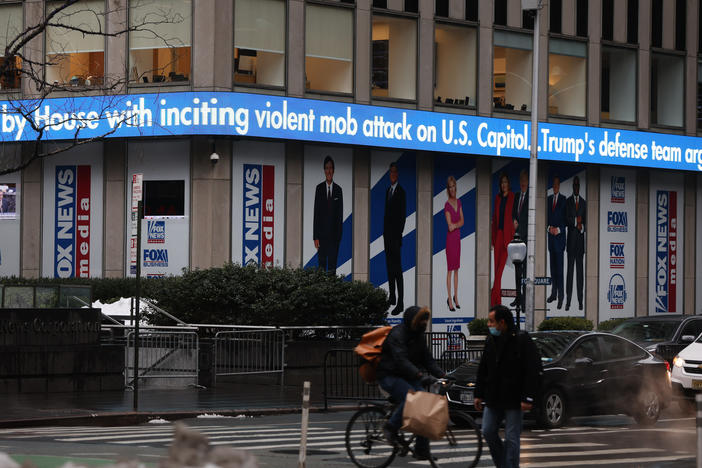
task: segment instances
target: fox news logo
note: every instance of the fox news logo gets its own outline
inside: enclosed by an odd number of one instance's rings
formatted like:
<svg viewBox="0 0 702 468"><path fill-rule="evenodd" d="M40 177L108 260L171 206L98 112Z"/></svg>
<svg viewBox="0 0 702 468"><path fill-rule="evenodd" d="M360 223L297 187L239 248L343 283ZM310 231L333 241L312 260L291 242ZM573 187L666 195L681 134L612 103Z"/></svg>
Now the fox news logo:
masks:
<svg viewBox="0 0 702 468"><path fill-rule="evenodd" d="M625 177L612 176L611 181L611 203L625 203Z"/></svg>
<svg viewBox="0 0 702 468"><path fill-rule="evenodd" d="M165 243L165 221L148 221L148 236L147 243L153 243L160 244Z"/></svg>
<svg viewBox="0 0 702 468"><path fill-rule="evenodd" d="M619 269L625 268L624 243L614 242L610 242L610 268Z"/></svg>
<svg viewBox="0 0 702 468"><path fill-rule="evenodd" d="M627 298L626 288L624 279L622 275L617 273L610 278L609 285L609 289L607 297L610 304L610 309L616 310L617 309L623 309L625 303Z"/></svg>
<svg viewBox="0 0 702 468"><path fill-rule="evenodd" d="M168 267L168 253L167 249L145 249L143 252L143 267Z"/></svg>
<svg viewBox="0 0 702 468"><path fill-rule="evenodd" d="M628 232L628 225L627 212L623 211L608 211L607 217L608 219L608 223L607 232Z"/></svg>

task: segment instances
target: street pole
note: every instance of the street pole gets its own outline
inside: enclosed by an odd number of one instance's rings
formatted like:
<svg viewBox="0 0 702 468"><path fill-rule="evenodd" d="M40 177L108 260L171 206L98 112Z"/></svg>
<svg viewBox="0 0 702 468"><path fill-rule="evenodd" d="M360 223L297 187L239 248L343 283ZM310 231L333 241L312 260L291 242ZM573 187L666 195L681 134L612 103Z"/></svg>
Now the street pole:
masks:
<svg viewBox="0 0 702 468"><path fill-rule="evenodd" d="M133 409L136 413L138 410L138 404L139 382L138 378L139 362L139 332L140 310L141 283L140 279L141 269L141 222L143 215L143 201L139 199L137 210L137 223L136 246L136 255L137 259L136 266L136 284L135 303L136 303L134 319L134 362Z"/></svg>
<svg viewBox="0 0 702 468"><path fill-rule="evenodd" d="M534 314L535 302L534 298L535 256L535 232L536 196L538 143L538 117L539 61L539 46L541 1L539 0L535 12L534 27L533 50L532 98L531 121L531 139L529 173L528 227L527 236L527 249L528 253L527 260L525 293L525 329L532 332L534 328Z"/></svg>

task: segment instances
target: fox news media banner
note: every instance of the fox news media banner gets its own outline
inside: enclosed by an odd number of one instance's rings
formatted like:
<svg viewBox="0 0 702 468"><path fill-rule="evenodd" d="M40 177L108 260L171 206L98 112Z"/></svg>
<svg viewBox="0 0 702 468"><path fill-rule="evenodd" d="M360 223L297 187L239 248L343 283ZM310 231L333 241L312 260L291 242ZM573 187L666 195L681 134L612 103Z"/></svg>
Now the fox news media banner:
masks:
<svg viewBox="0 0 702 468"><path fill-rule="evenodd" d="M661 171L656 171L650 178L649 194L650 198L649 225L650 248L649 253L649 314L653 315L669 313L683 313L684 214L684 183L683 175L666 173Z"/></svg>
<svg viewBox="0 0 702 468"><path fill-rule="evenodd" d="M246 141L236 141L233 148L232 189L232 261L243 265L250 264L265 266L282 266L284 262L285 166L285 148L283 143L277 143Z"/></svg>
<svg viewBox="0 0 702 468"><path fill-rule="evenodd" d="M615 318L635 317L636 285L636 174L635 170L602 167L600 174L599 252L599 322Z"/></svg>
<svg viewBox="0 0 702 468"><path fill-rule="evenodd" d="M586 171L583 165L575 164L550 164L548 171L546 212L546 224L549 225L549 214L552 223L562 228L567 225L568 205L574 210L575 180L579 183L577 212L581 215L573 215L571 222L575 224L579 223L580 237L574 235L572 242L567 241L568 232L563 232L562 242L558 241L552 243L552 251L547 247L550 234L546 233L547 242L546 257L547 276L551 278L551 285L544 286L546 290L546 299L554 294L555 300L546 303L546 318L565 316L585 317L586 257L587 234L588 226L586 215L587 183ZM559 195L559 201L555 207L549 206L548 199L554 192L554 177L560 178ZM562 262L554 261L552 272L551 259L552 254L561 256ZM570 276L572 283L572 289L568 290L568 280ZM578 261L582 261L582 270L578 265ZM562 289L559 293L558 284L562 285Z"/></svg>
<svg viewBox="0 0 702 468"><path fill-rule="evenodd" d="M44 164L43 251L43 261L42 276L60 278L85 278L102 276L102 229L103 224L102 207L103 193L102 144L92 144L87 146L76 147L65 153L56 155L46 160Z"/></svg>
<svg viewBox="0 0 702 468"><path fill-rule="evenodd" d="M128 143L128 180L132 181L132 174L143 174L142 195L144 210L144 218L142 222L142 235L139 256L142 277L154 278L181 274L183 268L189 267L190 155L190 144L188 140L163 140L161 141L134 141ZM127 244L126 253L126 268L128 276L134 276L135 272L129 268L129 249ZM132 224L126 223L126 238L128 243ZM130 220L130 203L126 203L126 220ZM125 201L132 201L131 183Z"/></svg>
<svg viewBox="0 0 702 468"><path fill-rule="evenodd" d="M519 197L521 189L520 184L520 176L523 172L526 188L528 191L528 161L520 160L499 159L492 162L492 188L490 200L490 222L494 218L496 208L499 214L499 206L494 205L495 198L500 192L500 180L503 175L506 175L509 181L509 191L514 194L518 206L519 202ZM515 266L507 255L498 286L502 293L502 304L511 308L510 304L516 299L516 287ZM495 287L495 276L496 272L494 252L494 246L491 246L490 259L491 270L490 271L490 288ZM525 196L521 209L528 213L528 198ZM513 223L513 219L504 219L504 222ZM522 239L525 243L527 242L526 235ZM521 319L523 322L524 316L522 313Z"/></svg>
<svg viewBox="0 0 702 468"><path fill-rule="evenodd" d="M7 276L20 276L20 221L19 217L21 197L19 196L21 180L19 173L14 173L0 176L0 277Z"/></svg>
<svg viewBox="0 0 702 468"><path fill-rule="evenodd" d="M336 273L348 280L352 280L352 242L353 174L353 154L351 149L331 146L305 145L304 154L303 191L303 259L302 263L304 268L319 268L318 250L315 246L315 224L319 227L320 247L330 253L327 269L336 261ZM334 186L334 193L328 202L323 191L316 197L317 188L326 181L326 172L324 162L328 155L333 161L331 175ZM338 228L335 221L340 215L342 224L340 241L338 237ZM315 201L317 197L319 212L315 214Z"/></svg>
<svg viewBox="0 0 702 468"><path fill-rule="evenodd" d="M475 316L475 263L476 174L475 159L468 157L457 157L445 154L434 155L433 202L432 282L432 332L462 332L468 337L468 324ZM449 177L456 180L456 198L460 200L464 219L464 225L457 229L458 234L449 234L446 216L446 205L448 200L447 185ZM447 303L449 295L456 297L460 308L450 309ZM450 272L451 292L447 287L447 277ZM458 279L456 288L454 281L456 275Z"/></svg>
<svg viewBox="0 0 702 468"><path fill-rule="evenodd" d="M402 272L403 297L402 302L405 308L415 303L416 277L416 204L417 195L416 152L390 152L372 150L371 154L370 235L370 282L389 292L389 281L391 280L388 269ZM394 265L399 258L392 255L388 257L385 249L386 241L384 234L386 223L392 229L399 219L405 219L400 246L399 265ZM392 161L397 164L397 187L392 195L388 192L391 186L389 166ZM404 192L405 212L400 214L392 211L401 207L401 196L398 187ZM388 315L388 323L395 324L400 322L402 314L394 316ZM398 248L397 239L389 235L387 240L391 248ZM389 312L394 309L396 305L390 305ZM396 295L399 295L399 288L395 287Z"/></svg>

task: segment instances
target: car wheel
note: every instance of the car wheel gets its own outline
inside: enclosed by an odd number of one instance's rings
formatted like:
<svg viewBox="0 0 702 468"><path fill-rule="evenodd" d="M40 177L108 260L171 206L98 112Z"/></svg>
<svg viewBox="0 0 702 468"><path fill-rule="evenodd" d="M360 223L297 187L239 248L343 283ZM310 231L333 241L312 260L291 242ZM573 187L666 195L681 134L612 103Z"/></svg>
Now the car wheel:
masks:
<svg viewBox="0 0 702 468"><path fill-rule="evenodd" d="M642 392L639 397L639 409L634 416L635 419L639 425L646 426L651 426L655 424L660 417L661 409L661 400L659 395L655 390L646 388Z"/></svg>
<svg viewBox="0 0 702 468"><path fill-rule="evenodd" d="M543 401L540 412L539 421L542 426L548 429L558 428L564 425L567 419L567 404L563 394L559 389L549 389L544 394Z"/></svg>

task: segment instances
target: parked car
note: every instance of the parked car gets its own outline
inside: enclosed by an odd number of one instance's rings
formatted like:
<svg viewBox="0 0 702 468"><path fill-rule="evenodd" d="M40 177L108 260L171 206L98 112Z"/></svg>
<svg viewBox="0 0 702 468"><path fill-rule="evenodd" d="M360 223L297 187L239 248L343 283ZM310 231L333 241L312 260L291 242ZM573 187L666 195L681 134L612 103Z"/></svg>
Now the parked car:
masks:
<svg viewBox="0 0 702 468"><path fill-rule="evenodd" d="M561 427L571 416L624 413L634 417L639 424L647 426L655 423L670 400L671 388L669 366L665 361L625 338L607 333L579 331L547 331L530 334L541 354L543 369L540 400L530 415L546 428ZM451 373L457 384L449 394L450 408L459 408L464 411L472 406L474 389L479 361L473 360L463 364Z"/></svg>
<svg viewBox="0 0 702 468"><path fill-rule="evenodd" d="M687 346L674 358L671 377L672 383L673 397L678 400L681 409L688 411L693 410L695 404L694 400L696 393L702 391L702 334L695 341Z"/></svg>
<svg viewBox="0 0 702 468"><path fill-rule="evenodd" d="M670 315L664 314L659 316L637 317L625 321L613 329L612 333L628 339L651 352L662 357L672 366L673 359L678 353L692 342L702 333L702 316Z"/></svg>

